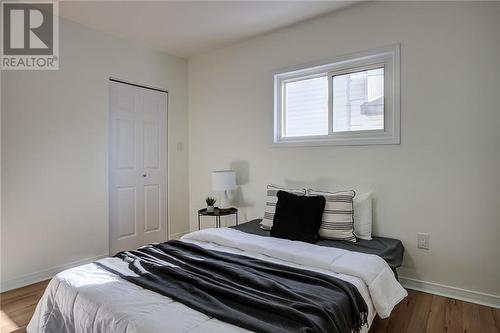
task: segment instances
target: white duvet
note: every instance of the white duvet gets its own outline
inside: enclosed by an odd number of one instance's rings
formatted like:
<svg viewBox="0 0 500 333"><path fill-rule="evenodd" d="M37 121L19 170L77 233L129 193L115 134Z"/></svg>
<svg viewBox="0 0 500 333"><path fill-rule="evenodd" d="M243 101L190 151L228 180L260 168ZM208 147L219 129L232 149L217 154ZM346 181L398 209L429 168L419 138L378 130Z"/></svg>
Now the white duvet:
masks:
<svg viewBox="0 0 500 333"><path fill-rule="evenodd" d="M128 282L94 264L88 264L61 272L52 279L39 303L27 328L27 333L42 332L50 333L65 332L128 332L204 333L249 332L244 329L212 318L171 299ZM208 249L240 254L273 262L315 271L330 275L349 282L356 286L368 306L369 312L368 320L370 324L377 312L382 318L388 317L394 306L408 294L398 282L386 262L378 256L365 254L299 242L248 234L233 229L223 228L221 229L207 229L191 233L183 237L182 241L190 242ZM119 271L128 270L121 260L113 258L101 259ZM369 325L362 330L367 333Z"/></svg>

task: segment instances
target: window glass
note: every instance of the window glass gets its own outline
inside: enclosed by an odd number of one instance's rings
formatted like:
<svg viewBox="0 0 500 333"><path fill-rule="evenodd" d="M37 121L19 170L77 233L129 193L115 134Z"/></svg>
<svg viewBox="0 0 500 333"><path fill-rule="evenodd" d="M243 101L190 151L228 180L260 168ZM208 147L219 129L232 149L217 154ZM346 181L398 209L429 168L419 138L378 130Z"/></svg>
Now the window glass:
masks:
<svg viewBox="0 0 500 333"><path fill-rule="evenodd" d="M333 76L332 96L333 110L333 132L359 131L384 129L384 68L378 68L376 69L368 70Z"/></svg>
<svg viewBox="0 0 500 333"><path fill-rule="evenodd" d="M326 76L300 80L285 83L284 136L289 137L309 136L328 135L328 78Z"/></svg>

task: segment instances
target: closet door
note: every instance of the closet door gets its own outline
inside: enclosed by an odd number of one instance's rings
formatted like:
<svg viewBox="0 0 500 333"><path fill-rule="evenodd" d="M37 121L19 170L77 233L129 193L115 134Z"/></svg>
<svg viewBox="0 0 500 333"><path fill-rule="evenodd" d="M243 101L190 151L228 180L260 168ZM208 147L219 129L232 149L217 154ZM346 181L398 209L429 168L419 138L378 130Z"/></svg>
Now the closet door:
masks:
<svg viewBox="0 0 500 333"><path fill-rule="evenodd" d="M110 239L110 254L114 254L119 251L133 249L152 242L161 242L167 240L167 138L166 131L167 93L135 86L110 80L109 148L109 207Z"/></svg>

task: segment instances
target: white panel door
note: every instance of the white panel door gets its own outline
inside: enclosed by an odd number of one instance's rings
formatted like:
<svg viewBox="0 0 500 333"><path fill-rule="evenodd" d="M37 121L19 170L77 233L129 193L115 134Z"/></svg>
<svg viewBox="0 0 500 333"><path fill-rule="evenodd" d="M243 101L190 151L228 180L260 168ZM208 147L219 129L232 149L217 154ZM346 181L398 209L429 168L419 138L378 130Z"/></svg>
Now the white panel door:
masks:
<svg viewBox="0 0 500 333"><path fill-rule="evenodd" d="M167 238L167 142L166 127L167 93L112 81L110 81L109 151L109 208L110 230L110 254L114 254L120 251L132 249L153 242L164 242Z"/></svg>

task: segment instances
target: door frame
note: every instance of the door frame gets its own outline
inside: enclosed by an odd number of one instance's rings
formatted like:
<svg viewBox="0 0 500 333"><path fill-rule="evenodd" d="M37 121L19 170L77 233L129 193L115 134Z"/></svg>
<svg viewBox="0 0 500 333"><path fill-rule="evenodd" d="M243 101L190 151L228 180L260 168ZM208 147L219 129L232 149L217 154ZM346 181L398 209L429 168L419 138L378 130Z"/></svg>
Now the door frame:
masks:
<svg viewBox="0 0 500 333"><path fill-rule="evenodd" d="M166 204L166 221L165 240L170 240L170 202L169 198L170 194L170 159L169 152L170 154L169 144L170 140L169 121L169 114L168 110L169 106L169 93L167 89L158 87L129 80L122 79L115 76L109 76L107 82L107 94L108 102L106 134L106 203L106 207L108 242L108 251L109 255L114 255L114 253L110 253L111 249L111 238L110 225L111 221L110 216L110 167L109 161L110 147L110 132L111 120L110 122L111 109L110 88L111 82L126 84L140 88L153 90L165 93L166 95L165 112L165 128L167 132L166 135L166 162L166 198L165 196Z"/></svg>

